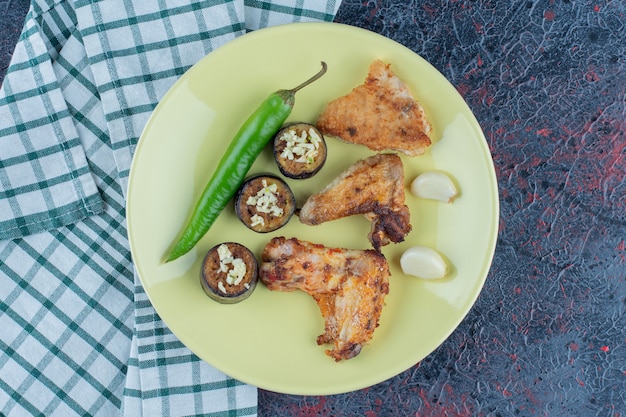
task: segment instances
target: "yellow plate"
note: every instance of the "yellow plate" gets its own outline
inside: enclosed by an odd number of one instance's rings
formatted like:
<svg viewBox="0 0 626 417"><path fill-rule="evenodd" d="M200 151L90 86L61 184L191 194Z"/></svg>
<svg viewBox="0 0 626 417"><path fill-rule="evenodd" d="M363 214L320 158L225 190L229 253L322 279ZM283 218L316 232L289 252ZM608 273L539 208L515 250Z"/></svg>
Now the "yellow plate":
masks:
<svg viewBox="0 0 626 417"><path fill-rule="evenodd" d="M406 370L429 354L453 332L476 300L491 265L497 235L499 204L493 163L481 129L463 99L437 70L410 50L389 39L362 29L331 23L299 23L260 30L241 37L209 54L181 77L156 108L145 129L136 150L129 181L127 215L132 254L141 281L156 310L175 335L199 357L234 378L276 392L312 395L335 394L371 386ZM295 108L289 120L314 122L328 101L345 94L363 82L370 63L377 58L387 61L422 103L434 126L434 145L421 157L403 157L407 195L413 229L404 243L386 246L383 251L391 266L390 292L374 337L356 358L336 364L315 341L324 330L323 320L315 302L304 292L287 293L271 292L261 284L248 300L232 305L220 305L204 295L198 278L201 259L210 247L224 241L236 241L246 245L258 255L272 236L284 235L336 247L369 249L367 237L370 225L362 215L314 226L304 226L294 216L288 225L270 234L255 234L238 221L230 205L196 247L184 257L164 265L162 261L183 226L200 193L226 147L242 123L269 93L281 88L291 88L318 71L322 60L329 64L326 76L297 93ZM358 159L373 154L369 149L328 139L329 156L324 169L310 180L288 180L300 204ZM413 245L428 245L445 255L453 267L449 278L431 282L403 275L398 263L402 252ZM410 182L420 171L441 169L454 177L462 193L452 205L420 200L408 192ZM256 162L250 172L278 172L268 148Z"/></svg>

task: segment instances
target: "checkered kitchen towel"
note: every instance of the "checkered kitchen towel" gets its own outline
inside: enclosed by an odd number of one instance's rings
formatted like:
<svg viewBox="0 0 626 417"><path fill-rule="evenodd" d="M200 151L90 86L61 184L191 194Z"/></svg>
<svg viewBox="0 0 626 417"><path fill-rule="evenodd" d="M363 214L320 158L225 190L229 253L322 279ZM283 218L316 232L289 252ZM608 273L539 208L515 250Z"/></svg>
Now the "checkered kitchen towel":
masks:
<svg viewBox="0 0 626 417"><path fill-rule="evenodd" d="M148 0L32 0L30 11L0 93L0 416L171 416L180 415L241 416L256 415L256 389L225 376L197 358L167 329L152 307L135 274L129 250L124 213L126 187L132 156L145 122L166 90L192 65L214 49L249 30L295 21L332 20L340 1L324 0Z"/></svg>

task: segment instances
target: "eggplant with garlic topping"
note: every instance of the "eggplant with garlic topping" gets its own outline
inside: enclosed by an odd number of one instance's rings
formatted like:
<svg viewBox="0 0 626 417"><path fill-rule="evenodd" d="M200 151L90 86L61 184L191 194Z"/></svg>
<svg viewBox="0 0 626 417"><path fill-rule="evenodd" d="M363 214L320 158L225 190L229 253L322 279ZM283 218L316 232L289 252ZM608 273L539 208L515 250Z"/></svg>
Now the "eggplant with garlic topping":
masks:
<svg viewBox="0 0 626 417"><path fill-rule="evenodd" d="M224 304L232 304L242 301L250 296L256 287L258 279L258 262L255 256L247 247L235 242L225 242L217 245L210 249L204 258L201 266L200 281L204 292L212 299Z"/></svg>
<svg viewBox="0 0 626 417"><path fill-rule="evenodd" d="M316 174L323 166L326 160L327 154L327 149L323 134L312 124L299 122L286 125L278 131L273 140L273 149L274 157L278 167L282 174L289 178L298 179L304 179L309 178Z"/></svg>
<svg viewBox="0 0 626 417"><path fill-rule="evenodd" d="M261 233L271 232L285 225L295 212L296 204L295 196L290 188L282 179L270 174L261 174L247 179L238 190L235 199L235 210L238 217L249 229Z"/></svg>

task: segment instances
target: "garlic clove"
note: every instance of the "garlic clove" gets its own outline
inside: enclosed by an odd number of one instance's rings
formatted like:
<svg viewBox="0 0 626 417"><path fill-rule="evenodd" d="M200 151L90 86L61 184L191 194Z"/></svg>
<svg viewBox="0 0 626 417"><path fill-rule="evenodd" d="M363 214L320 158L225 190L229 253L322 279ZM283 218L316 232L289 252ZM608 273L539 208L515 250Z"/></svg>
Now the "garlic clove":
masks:
<svg viewBox="0 0 626 417"><path fill-rule="evenodd" d="M457 188L451 178L446 173L439 171L427 171L417 176L411 184L411 192L416 196L422 198L436 200L447 203L451 203L458 194Z"/></svg>
<svg viewBox="0 0 626 417"><path fill-rule="evenodd" d="M439 252L429 247L423 246L415 246L406 250L402 255L400 261L400 265L402 270L406 275L410 275L429 280L440 279L445 277L448 272L448 265Z"/></svg>

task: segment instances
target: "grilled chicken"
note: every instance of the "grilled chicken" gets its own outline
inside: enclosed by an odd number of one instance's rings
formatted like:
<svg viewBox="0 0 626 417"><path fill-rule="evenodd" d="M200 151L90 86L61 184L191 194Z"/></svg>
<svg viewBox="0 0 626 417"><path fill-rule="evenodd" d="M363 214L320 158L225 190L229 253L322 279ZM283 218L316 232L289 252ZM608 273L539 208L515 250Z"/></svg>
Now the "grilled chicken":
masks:
<svg viewBox="0 0 626 417"><path fill-rule="evenodd" d="M373 250L358 250L331 248L293 238L275 237L264 247L260 272L260 279L270 290L281 291L289 291L302 290L312 296L317 303L325 322L325 332L317 338L317 345L333 343L333 349L326 350L326 354L338 361L352 358L359 354L363 346L370 341L378 324L385 298L389 291L389 269L385 256Z"/></svg>
<svg viewBox="0 0 626 417"><path fill-rule="evenodd" d="M368 238L377 252L383 246L391 242L401 242L411 230L409 210L405 203L403 166L400 157L394 154L383 154L374 155L359 161L342 173L319 192L309 197L302 207L299 213L299 218L302 223L309 225L314 225L356 214L363 214L373 222Z"/></svg>
<svg viewBox="0 0 626 417"><path fill-rule="evenodd" d="M414 98L408 86L391 71L389 64L376 60L371 64L365 82L355 88L347 95L331 101L316 122L318 128L323 134L335 136L347 142L365 145L374 151L393 150L413 156L422 154L431 144L430 136L432 128L422 107Z"/></svg>

